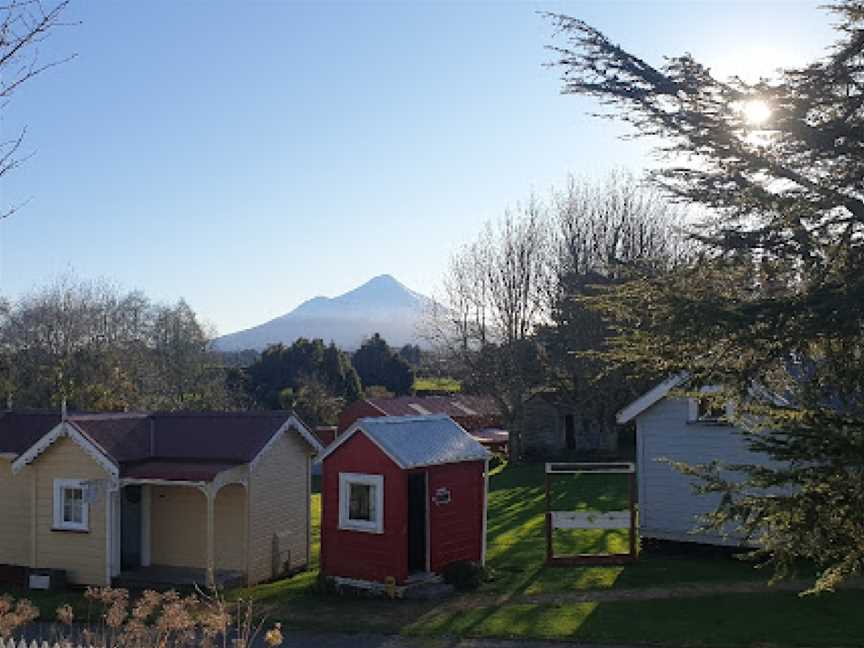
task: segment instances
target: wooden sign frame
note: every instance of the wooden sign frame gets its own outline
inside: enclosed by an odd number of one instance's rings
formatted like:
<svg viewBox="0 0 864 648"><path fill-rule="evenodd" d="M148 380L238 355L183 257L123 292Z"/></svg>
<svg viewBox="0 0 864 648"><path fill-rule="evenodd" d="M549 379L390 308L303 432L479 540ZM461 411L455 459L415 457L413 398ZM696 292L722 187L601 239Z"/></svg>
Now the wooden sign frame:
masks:
<svg viewBox="0 0 864 648"><path fill-rule="evenodd" d="M635 561L638 555L636 525L637 521L636 502L636 473L635 464L627 462L582 463L552 462L545 464L545 498L546 564L552 566L568 566L618 564L623 564ZM565 511L552 511L551 488L552 479L564 475L578 475L581 474L628 474L629 498L629 510L604 512L594 511L585 512ZM556 556L554 552L553 535L555 528L568 529L610 529L629 528L629 552L621 554L576 554Z"/></svg>

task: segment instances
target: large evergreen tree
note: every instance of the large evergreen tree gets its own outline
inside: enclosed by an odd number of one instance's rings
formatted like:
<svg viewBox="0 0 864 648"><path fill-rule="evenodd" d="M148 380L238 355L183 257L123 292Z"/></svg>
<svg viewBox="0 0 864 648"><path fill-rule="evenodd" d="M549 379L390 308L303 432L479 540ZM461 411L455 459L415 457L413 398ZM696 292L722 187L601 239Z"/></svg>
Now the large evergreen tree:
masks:
<svg viewBox="0 0 864 648"><path fill-rule="evenodd" d="M565 191L556 194L550 228L554 233L550 256L551 276L549 313L546 323L538 327L537 336L546 351L547 363L545 387L554 389L558 400L579 414L580 425L588 425L607 434L614 433L616 411L645 391L654 375L634 377L626 369L607 362L603 353L616 323L591 308L591 298L603 292L604 288L624 282L634 270L655 277L665 275L689 259L695 248L687 242L681 229L685 213L664 199L658 191L644 186L630 174L615 172L599 183L570 181Z"/></svg>
<svg viewBox="0 0 864 648"><path fill-rule="evenodd" d="M360 382L357 374L351 364L350 357L331 343L327 345L320 339L299 338L289 346L274 344L264 350L258 360L245 370L245 387L254 404L260 407L275 409L294 406L299 402L301 391L308 401L320 395L350 403L360 396ZM311 403L303 408L307 411L320 413L309 417L309 424L335 422L335 417L319 414L339 407Z"/></svg>
<svg viewBox="0 0 864 648"><path fill-rule="evenodd" d="M414 378L414 372L410 365L399 355L392 350L380 334L376 333L362 342L361 347L352 355L352 362L362 382L364 388L375 386L383 387L387 390L397 395L405 395L410 393L413 388Z"/></svg>
<svg viewBox="0 0 864 648"><path fill-rule="evenodd" d="M692 233L705 247L699 260L662 279L638 275L597 302L620 326L610 356L617 362L651 372L688 372L691 386L723 384L722 398L735 402L736 419L752 448L776 460L768 466L685 467L700 478L703 490L723 493L723 505L708 523L720 527L732 520L753 536L782 572L800 558L815 561L822 569L815 589L829 588L864 568L864 380L862 327L864 316L864 2L849 0L831 6L839 20L836 43L825 58L755 83L718 79L688 54L669 58L658 68L624 50L588 24L567 16L551 16L566 44L552 48L563 74L564 93L595 96L639 135L657 138L662 163L649 175L674 197L705 208L706 215Z"/></svg>

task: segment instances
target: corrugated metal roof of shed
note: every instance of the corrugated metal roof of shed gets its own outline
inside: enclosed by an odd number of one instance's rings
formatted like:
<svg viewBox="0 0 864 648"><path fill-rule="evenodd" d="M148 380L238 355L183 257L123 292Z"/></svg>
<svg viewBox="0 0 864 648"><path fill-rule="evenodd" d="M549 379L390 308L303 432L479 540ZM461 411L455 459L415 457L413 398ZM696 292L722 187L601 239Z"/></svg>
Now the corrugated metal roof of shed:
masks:
<svg viewBox="0 0 864 648"><path fill-rule="evenodd" d="M354 424L371 438L404 469L467 461L484 461L492 456L479 442L447 415L432 416L392 417L376 417L361 419Z"/></svg>

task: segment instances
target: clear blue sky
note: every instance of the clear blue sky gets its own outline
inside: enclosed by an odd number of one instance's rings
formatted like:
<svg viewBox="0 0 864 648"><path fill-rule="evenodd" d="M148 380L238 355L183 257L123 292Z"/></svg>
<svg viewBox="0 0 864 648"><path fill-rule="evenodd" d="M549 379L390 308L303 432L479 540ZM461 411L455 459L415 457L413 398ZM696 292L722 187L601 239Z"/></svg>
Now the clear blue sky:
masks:
<svg viewBox="0 0 864 648"><path fill-rule="evenodd" d="M509 205L563 183L568 173L589 177L622 167L637 171L646 164L644 145L617 139L621 129L584 114L594 107L588 101L559 95L558 72L543 67L552 29L535 11L549 8L583 18L654 64L664 55L689 51L722 74L758 75L780 65L801 63L822 52L832 38L828 17L815 2L680 2L462 3L198 2L169 0L132 3L74 0L69 17L82 21L43 44L43 58L78 53L75 61L47 73L23 89L1 117L4 139L28 124L26 150L35 156L0 183L2 204L31 199L25 209L0 224L0 295L14 298L70 269L84 278L108 278L126 289L139 288L160 301L184 298L223 334L286 312L311 296L339 294L378 274L390 273L415 290L434 292L451 252Z"/></svg>

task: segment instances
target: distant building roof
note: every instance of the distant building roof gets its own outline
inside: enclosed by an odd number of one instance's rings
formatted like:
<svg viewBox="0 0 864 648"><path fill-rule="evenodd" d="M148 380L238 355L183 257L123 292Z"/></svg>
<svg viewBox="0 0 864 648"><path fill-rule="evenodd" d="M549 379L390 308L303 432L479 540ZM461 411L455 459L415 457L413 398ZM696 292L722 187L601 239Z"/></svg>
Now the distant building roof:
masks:
<svg viewBox="0 0 864 648"><path fill-rule="evenodd" d="M459 417L474 416L479 417L498 416L499 412L495 402L491 397L458 394L449 396L405 396L389 398L367 398L368 402L387 416L407 416L443 414L452 417Z"/></svg>
<svg viewBox="0 0 864 648"><path fill-rule="evenodd" d="M509 439L509 432L505 430L496 428L485 428L472 431L471 435L480 441L493 442L507 442Z"/></svg>
<svg viewBox="0 0 864 648"><path fill-rule="evenodd" d="M321 457L322 461L356 433L362 432L369 438L402 469L470 461L485 461L491 457L490 453L473 437L447 415L428 415L424 416L391 416L366 418L356 421Z"/></svg>

